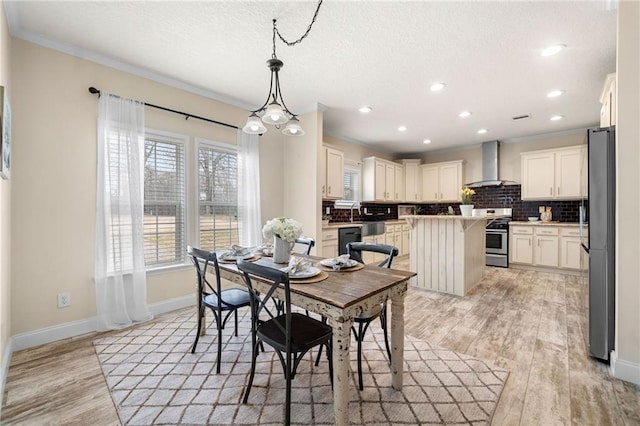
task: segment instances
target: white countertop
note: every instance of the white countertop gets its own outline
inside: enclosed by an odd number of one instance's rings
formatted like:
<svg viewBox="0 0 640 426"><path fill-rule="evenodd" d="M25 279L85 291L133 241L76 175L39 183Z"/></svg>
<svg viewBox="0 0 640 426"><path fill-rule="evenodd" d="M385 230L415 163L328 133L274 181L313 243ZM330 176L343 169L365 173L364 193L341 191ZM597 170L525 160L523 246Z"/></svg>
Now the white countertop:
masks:
<svg viewBox="0 0 640 426"><path fill-rule="evenodd" d="M451 215L410 215L408 216L403 216L403 218L410 219L437 219L454 220L458 219L459 220L475 220L473 221L482 220L487 220L500 218L506 216L484 216L486 217L478 216L473 216Z"/></svg>

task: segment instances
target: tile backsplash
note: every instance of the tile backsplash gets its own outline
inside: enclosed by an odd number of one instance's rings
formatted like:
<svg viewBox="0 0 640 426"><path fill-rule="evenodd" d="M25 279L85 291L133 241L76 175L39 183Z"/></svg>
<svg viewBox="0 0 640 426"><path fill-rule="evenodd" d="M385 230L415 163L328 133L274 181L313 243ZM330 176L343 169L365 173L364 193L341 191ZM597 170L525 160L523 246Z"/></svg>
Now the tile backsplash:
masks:
<svg viewBox="0 0 640 426"><path fill-rule="evenodd" d="M582 202L578 200L572 201L521 201L521 185L505 185L503 186L491 186L475 188L476 193L472 199L475 208L513 208L513 219L519 221L526 221L528 216L539 216L538 210L540 206L549 206L552 210L552 220L563 222L579 222L579 208ZM369 214L381 214L381 220L392 220L397 219L397 204L362 203L360 211L353 210L353 221L362 221L365 206ZM459 203L444 203L440 204L416 204L419 208L419 214L432 215L447 213L448 207L452 206L456 214L460 214L459 209ZM334 209L332 201L323 201L322 213L325 214L326 208L330 208L331 222L349 222L351 215L350 209ZM585 199L585 208L588 208L587 201Z"/></svg>

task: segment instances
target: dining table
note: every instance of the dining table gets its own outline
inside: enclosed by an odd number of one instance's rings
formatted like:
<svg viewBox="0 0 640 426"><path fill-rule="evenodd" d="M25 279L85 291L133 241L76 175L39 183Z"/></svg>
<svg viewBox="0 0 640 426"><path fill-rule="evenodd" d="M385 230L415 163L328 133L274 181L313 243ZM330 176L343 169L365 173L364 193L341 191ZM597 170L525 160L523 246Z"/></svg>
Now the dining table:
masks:
<svg viewBox="0 0 640 426"><path fill-rule="evenodd" d="M356 267L337 270L321 266L322 257L297 254L294 256L306 258L324 274L316 280L301 280L290 279L290 293L291 303L303 309L320 315L326 318L333 331L332 343L334 410L335 424L340 426L349 424L349 390L351 382L350 357L351 328L355 317L386 301L390 301L391 311L390 335L391 345L391 361L390 368L392 388L401 391L403 386L404 342L404 303L409 279L415 276L413 272L360 264ZM246 287L242 274L233 262L225 263L219 262L220 278L241 286ZM272 258L258 256L251 260L261 265L280 269L288 265L274 263ZM254 277L253 284L258 292L267 292L272 284ZM275 291L275 297L284 300L284 287Z"/></svg>

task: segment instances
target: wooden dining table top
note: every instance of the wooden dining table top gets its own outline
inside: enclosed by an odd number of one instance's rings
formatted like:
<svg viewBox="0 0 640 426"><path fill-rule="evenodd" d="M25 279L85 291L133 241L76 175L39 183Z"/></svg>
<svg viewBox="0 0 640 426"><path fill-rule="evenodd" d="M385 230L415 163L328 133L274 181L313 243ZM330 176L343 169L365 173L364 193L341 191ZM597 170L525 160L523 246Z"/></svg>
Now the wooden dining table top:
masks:
<svg viewBox="0 0 640 426"><path fill-rule="evenodd" d="M361 269L351 271L347 270L336 271L323 267L318 263L325 258L314 256L295 254L295 256L305 258L313 261L313 266L317 267L328 274L328 279L314 283L296 283L295 280L290 280L290 291L343 309L359 303L371 296L389 289L403 282L417 274L413 272L366 265ZM270 257L263 257L254 261L254 263L270 267L282 268L287 266L284 264L275 264ZM235 263L219 263L220 269L241 275Z"/></svg>

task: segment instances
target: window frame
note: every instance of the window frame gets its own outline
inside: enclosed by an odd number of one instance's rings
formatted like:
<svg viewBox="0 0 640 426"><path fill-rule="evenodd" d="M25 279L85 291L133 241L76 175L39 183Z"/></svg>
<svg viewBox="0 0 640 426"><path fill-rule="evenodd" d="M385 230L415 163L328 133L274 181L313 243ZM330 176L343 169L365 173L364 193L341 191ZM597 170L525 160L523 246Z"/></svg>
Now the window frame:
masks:
<svg viewBox="0 0 640 426"><path fill-rule="evenodd" d="M145 269L147 273L160 272L175 269L182 269L190 266L190 260L186 254L186 249L191 240L191 215L190 190L189 186L191 170L192 168L189 159L191 155L190 141L190 137L187 135L151 128L145 128L145 146L147 138L173 143L177 143L183 145L183 164L184 170L182 183L184 188L183 203L183 236L182 240L183 246L181 249L184 254L183 260L167 263L147 265L145 261ZM143 195L143 207L146 201Z"/></svg>
<svg viewBox="0 0 640 426"><path fill-rule="evenodd" d="M194 167L193 176L193 191L194 197L193 204L194 206L192 216L194 223L194 235L193 240L197 247L201 247L200 234L200 205L199 182L199 154L200 148L204 146L236 155L236 159L237 161L238 150L237 145L221 142L199 137L195 137L194 151L192 155ZM236 208L238 204L238 200L236 196Z"/></svg>
<svg viewBox="0 0 640 426"><path fill-rule="evenodd" d="M358 178L358 187L356 190L356 195L355 200L350 200L343 198L337 201L348 203L351 202L355 202L359 203L362 202L362 190L363 186L362 177L362 167L360 162L354 161L345 160L343 167L343 178L342 180L344 184L344 176L348 173L353 173L357 174ZM345 192L343 186L343 194L347 193Z"/></svg>

